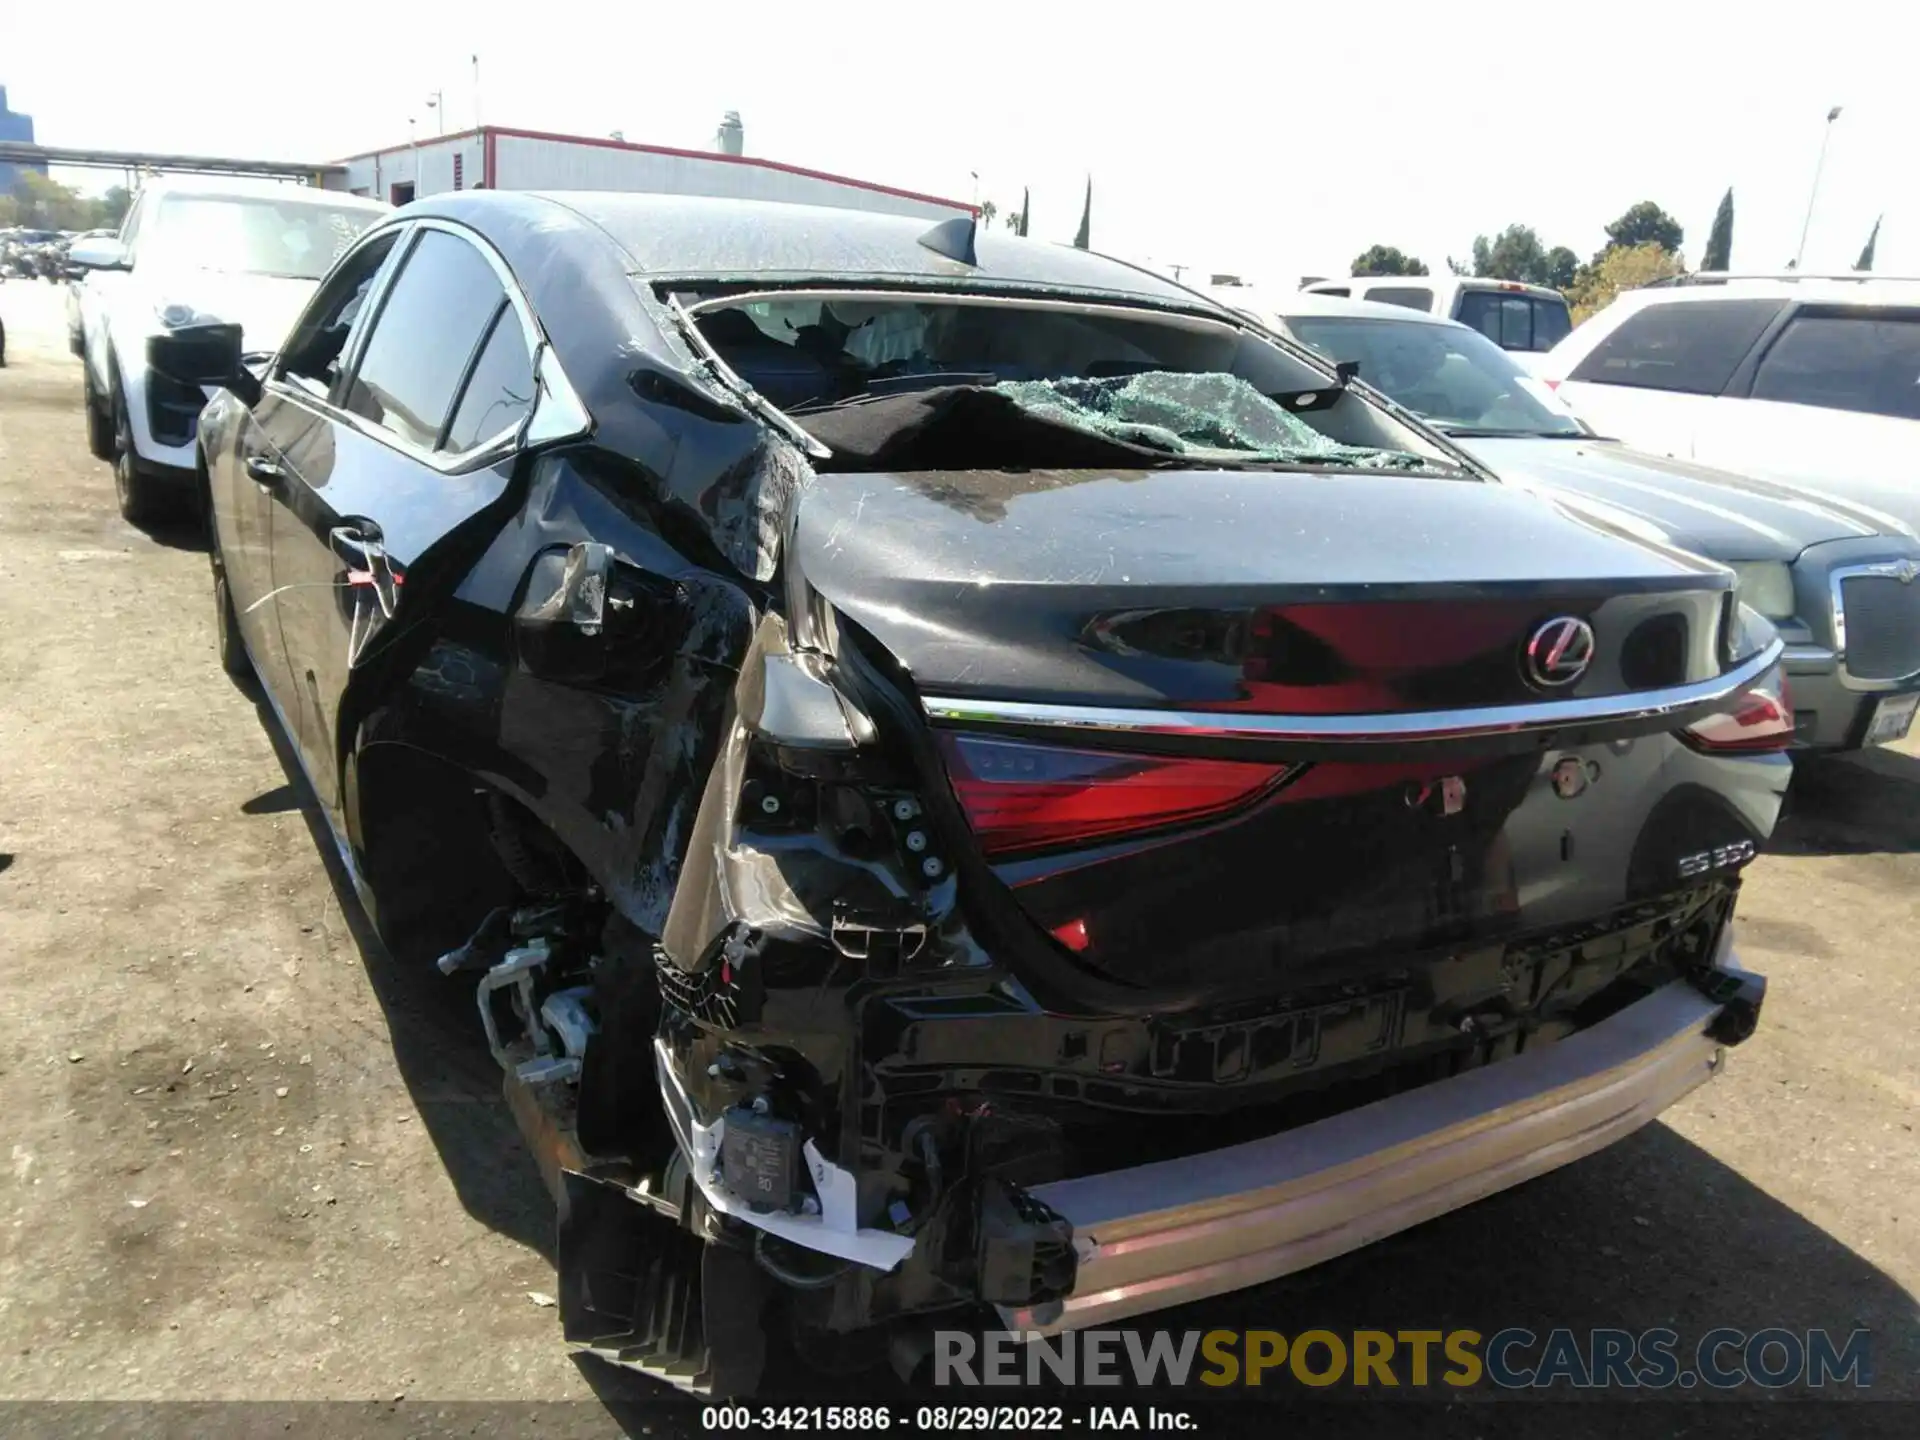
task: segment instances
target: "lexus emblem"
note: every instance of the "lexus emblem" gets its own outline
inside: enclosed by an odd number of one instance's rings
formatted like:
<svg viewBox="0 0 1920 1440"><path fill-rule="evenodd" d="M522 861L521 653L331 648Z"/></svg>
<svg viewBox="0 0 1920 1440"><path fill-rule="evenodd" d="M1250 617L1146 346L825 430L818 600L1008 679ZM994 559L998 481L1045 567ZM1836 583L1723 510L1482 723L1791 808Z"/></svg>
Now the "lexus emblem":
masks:
<svg viewBox="0 0 1920 1440"><path fill-rule="evenodd" d="M1527 678L1541 687L1558 688L1573 684L1585 674L1593 661L1595 642L1593 630L1586 621L1571 616L1559 616L1544 622L1533 633L1526 646L1524 661Z"/></svg>

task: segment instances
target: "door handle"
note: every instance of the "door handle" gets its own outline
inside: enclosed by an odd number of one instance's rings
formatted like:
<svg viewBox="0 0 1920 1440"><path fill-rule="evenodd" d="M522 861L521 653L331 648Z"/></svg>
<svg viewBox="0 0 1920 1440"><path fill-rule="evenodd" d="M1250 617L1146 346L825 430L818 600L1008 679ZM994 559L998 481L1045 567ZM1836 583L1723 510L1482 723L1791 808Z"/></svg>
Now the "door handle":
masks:
<svg viewBox="0 0 1920 1440"><path fill-rule="evenodd" d="M360 586L371 587L382 614L390 619L394 611L399 581L377 532L357 524L343 524L329 529L328 540L331 551L349 566L345 580L349 589Z"/></svg>
<svg viewBox="0 0 1920 1440"><path fill-rule="evenodd" d="M277 484L283 477L283 472L279 463L262 455L247 455L244 465L247 477L263 487L270 487Z"/></svg>
<svg viewBox="0 0 1920 1440"><path fill-rule="evenodd" d="M328 533L329 546L341 560L366 568L376 561L384 559L385 551L377 535L369 533L365 527L353 524L343 524L331 528Z"/></svg>

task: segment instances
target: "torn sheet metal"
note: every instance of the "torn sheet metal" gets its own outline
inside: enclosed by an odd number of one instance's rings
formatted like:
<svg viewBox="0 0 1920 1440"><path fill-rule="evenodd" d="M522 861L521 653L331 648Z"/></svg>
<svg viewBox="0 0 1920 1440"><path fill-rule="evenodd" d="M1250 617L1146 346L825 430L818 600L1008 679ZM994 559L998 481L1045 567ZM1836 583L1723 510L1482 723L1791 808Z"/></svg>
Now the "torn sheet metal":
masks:
<svg viewBox="0 0 1920 1440"><path fill-rule="evenodd" d="M763 584L771 581L776 574L791 507L814 480L814 470L796 444L770 433L748 467L734 481L715 484L703 498L715 542L727 559L743 574Z"/></svg>

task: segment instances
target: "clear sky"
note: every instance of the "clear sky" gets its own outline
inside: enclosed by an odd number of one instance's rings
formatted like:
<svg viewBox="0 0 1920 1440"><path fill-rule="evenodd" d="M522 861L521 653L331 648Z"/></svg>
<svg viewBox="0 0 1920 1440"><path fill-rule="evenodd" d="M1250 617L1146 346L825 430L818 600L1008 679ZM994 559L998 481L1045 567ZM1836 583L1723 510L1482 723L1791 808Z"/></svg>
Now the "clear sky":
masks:
<svg viewBox="0 0 1920 1440"><path fill-rule="evenodd" d="M950 196L1015 205L1030 185L1036 236L1070 239L1091 172L1095 249L1277 284L1345 269L1369 243L1395 243L1439 271L1481 234L1519 220L1586 258L1603 243L1602 226L1636 200L1655 199L1683 223L1693 263L1727 186L1736 192L1735 266L1777 269L1795 250L1828 109L1840 104L1805 266L1847 268L1884 211L1878 270L1920 275L1920 9L1889 4L1584 6L1246 3L1070 4L1060 0L795 4L742 0L665 7L642 0L446 4L375 0L192 6L109 0L76 8L0 0L0 81L48 144L327 160L440 128L426 96L443 91L446 129L486 122L698 148L708 144L724 110L742 113L748 153Z"/></svg>

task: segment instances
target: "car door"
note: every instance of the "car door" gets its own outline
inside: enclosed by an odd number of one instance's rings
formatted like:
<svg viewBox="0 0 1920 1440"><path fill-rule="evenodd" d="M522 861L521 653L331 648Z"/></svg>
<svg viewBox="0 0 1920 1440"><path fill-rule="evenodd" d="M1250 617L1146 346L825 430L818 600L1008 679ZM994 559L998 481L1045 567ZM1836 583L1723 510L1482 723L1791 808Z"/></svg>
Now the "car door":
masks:
<svg viewBox="0 0 1920 1440"><path fill-rule="evenodd" d="M117 295L128 288L133 260L143 219L152 206L150 196L143 194L135 199L117 236L125 254L127 268L118 270L90 269L81 282L78 306L84 363L97 390L104 395L108 385L105 357L107 314Z"/></svg>
<svg viewBox="0 0 1920 1440"><path fill-rule="evenodd" d="M418 221L400 246L389 275L376 292L365 333L350 340L349 363L311 425L284 450L285 473L276 491L271 523L273 586L294 704L287 709L310 781L339 825L342 720L357 675L410 623L408 579L450 533L503 496L510 482L520 428L533 406L536 329L504 266L475 234L438 221Z"/></svg>
<svg viewBox="0 0 1920 1440"><path fill-rule="evenodd" d="M208 456L216 543L238 624L259 677L289 722L296 712L277 608L272 600L271 520L293 458L311 448L325 422L327 397L341 378L355 328L369 312L369 302L397 249L402 231L377 232L345 256L322 284L262 377L262 395L221 453Z"/></svg>
<svg viewBox="0 0 1920 1440"><path fill-rule="evenodd" d="M1561 395L1595 430L1652 453L1696 460L1695 433L1742 363L1785 305L1782 299L1757 297L1707 300L1677 299L1646 303L1627 316L1573 367L1560 386Z"/></svg>
<svg viewBox="0 0 1920 1440"><path fill-rule="evenodd" d="M1798 306L1703 418L1695 444L1700 459L1728 468L1791 480L1878 484L1898 487L1910 503L1920 498L1920 309L1807 304Z"/></svg>

